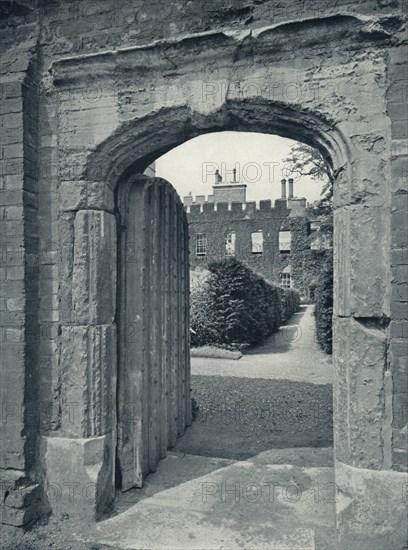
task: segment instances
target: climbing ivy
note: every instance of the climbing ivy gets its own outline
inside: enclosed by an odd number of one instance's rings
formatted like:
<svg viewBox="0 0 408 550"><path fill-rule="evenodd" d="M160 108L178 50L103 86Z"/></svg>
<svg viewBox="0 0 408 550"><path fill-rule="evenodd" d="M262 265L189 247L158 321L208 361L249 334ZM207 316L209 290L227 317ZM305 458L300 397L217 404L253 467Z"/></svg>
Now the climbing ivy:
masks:
<svg viewBox="0 0 408 550"><path fill-rule="evenodd" d="M332 354L332 326L333 304L333 258L331 250L327 250L322 263L322 267L318 278L315 293L315 308L316 334L317 340L321 348L328 354Z"/></svg>

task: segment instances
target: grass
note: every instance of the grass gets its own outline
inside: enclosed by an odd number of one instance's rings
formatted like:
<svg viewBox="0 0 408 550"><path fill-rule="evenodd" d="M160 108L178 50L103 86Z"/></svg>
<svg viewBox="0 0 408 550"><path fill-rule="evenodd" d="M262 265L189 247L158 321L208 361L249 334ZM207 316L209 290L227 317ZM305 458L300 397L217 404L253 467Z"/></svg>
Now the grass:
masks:
<svg viewBox="0 0 408 550"><path fill-rule="evenodd" d="M192 348L190 353L191 357L211 358L215 358L235 360L239 360L243 356L240 351L234 351L213 346L206 345L200 347Z"/></svg>

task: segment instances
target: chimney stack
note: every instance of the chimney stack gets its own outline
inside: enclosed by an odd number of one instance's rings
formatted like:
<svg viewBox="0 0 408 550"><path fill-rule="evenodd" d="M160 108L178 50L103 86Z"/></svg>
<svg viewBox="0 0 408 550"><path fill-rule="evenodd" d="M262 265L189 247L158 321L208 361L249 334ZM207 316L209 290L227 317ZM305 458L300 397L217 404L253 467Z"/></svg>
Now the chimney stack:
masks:
<svg viewBox="0 0 408 550"><path fill-rule="evenodd" d="M286 179L282 179L281 182L281 197L282 199L286 199Z"/></svg>
<svg viewBox="0 0 408 550"><path fill-rule="evenodd" d="M218 184L222 182L222 178L220 174L219 173L218 168L215 172L215 184Z"/></svg>
<svg viewBox="0 0 408 550"><path fill-rule="evenodd" d="M294 195L293 192L293 186L294 182L293 178L289 178L288 183L289 181L289 191L288 198L291 199L292 199Z"/></svg>

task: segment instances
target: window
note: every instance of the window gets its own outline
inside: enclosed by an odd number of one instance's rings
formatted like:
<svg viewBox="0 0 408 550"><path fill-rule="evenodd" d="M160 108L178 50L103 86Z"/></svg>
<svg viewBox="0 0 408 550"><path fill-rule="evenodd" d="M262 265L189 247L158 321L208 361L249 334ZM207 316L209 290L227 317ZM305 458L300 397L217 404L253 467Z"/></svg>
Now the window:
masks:
<svg viewBox="0 0 408 550"><path fill-rule="evenodd" d="M327 235L318 231L319 232L315 232L315 236L311 239L310 248L313 250L322 250L331 248L330 237Z"/></svg>
<svg viewBox="0 0 408 550"><path fill-rule="evenodd" d="M234 232L227 234L226 239L226 254L231 256L235 255L235 251L236 233Z"/></svg>
<svg viewBox="0 0 408 550"><path fill-rule="evenodd" d="M313 250L320 250L321 248L321 240L320 235L313 236L310 243L310 248Z"/></svg>
<svg viewBox="0 0 408 550"><path fill-rule="evenodd" d="M279 234L279 250L281 254L290 254L291 248L291 232L289 231L280 231Z"/></svg>
<svg viewBox="0 0 408 550"><path fill-rule="evenodd" d="M280 276L280 286L283 288L291 288L291 277L290 273L281 273Z"/></svg>
<svg viewBox="0 0 408 550"><path fill-rule="evenodd" d="M261 231L256 231L258 232L254 232L251 234L252 248L252 254L257 254L262 255L263 251L263 232Z"/></svg>
<svg viewBox="0 0 408 550"><path fill-rule="evenodd" d="M196 237L196 255L199 256L205 256L207 252L207 239L205 234L197 234Z"/></svg>

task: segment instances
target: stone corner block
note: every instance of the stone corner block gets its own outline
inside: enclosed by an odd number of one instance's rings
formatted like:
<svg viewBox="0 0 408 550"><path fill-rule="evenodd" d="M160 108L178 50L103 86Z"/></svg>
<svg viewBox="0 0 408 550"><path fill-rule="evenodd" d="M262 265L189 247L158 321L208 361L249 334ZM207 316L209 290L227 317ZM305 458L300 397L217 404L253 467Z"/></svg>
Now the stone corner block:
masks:
<svg viewBox="0 0 408 550"><path fill-rule="evenodd" d="M381 550L385 548L402 549L406 548L406 542L408 525L407 506L407 492L408 474L387 470L376 470L352 467L337 460L335 464L336 499L337 549L359 550L363 548L369 548L373 550Z"/></svg>
<svg viewBox="0 0 408 550"><path fill-rule="evenodd" d="M45 492L53 515L66 514L73 518L84 521L98 520L114 498L115 489L114 480L114 471L116 436L116 431L112 432L103 436L92 438L83 438L41 437L40 454L41 465L45 473Z"/></svg>

